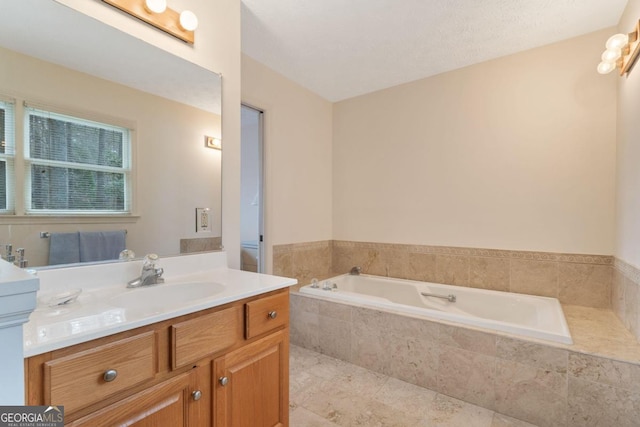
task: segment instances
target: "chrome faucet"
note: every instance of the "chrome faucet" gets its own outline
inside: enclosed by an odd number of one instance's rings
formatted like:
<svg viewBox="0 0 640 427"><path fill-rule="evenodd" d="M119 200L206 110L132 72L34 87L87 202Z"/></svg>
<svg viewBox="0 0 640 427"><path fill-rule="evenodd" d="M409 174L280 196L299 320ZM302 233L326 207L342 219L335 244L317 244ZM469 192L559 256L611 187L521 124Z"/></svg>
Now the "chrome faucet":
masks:
<svg viewBox="0 0 640 427"><path fill-rule="evenodd" d="M3 257L6 261L10 263L14 263L16 259L15 255L13 255L12 250L13 252L13 248L12 244L6 244L5 247L5 254Z"/></svg>
<svg viewBox="0 0 640 427"><path fill-rule="evenodd" d="M25 249L23 248L19 248L15 250L18 255L18 257L15 262L15 265L19 267L20 268L26 268L28 264L28 262L25 258Z"/></svg>
<svg viewBox="0 0 640 427"><path fill-rule="evenodd" d="M134 288L153 285L164 282L164 279L162 278L163 270L162 268L156 268L155 264L159 257L155 254L149 254L144 257L141 274L139 277L128 282L127 288Z"/></svg>
<svg viewBox="0 0 640 427"><path fill-rule="evenodd" d="M353 266L349 273L351 275L359 275L361 272L361 267L357 266Z"/></svg>

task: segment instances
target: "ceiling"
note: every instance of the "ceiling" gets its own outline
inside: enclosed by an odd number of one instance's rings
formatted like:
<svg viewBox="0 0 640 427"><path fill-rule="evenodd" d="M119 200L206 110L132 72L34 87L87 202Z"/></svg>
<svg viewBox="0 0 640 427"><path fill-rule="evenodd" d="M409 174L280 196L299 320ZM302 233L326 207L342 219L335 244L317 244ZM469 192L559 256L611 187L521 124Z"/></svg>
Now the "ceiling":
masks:
<svg viewBox="0 0 640 427"><path fill-rule="evenodd" d="M242 0L242 52L330 101L338 101L478 63L585 34L617 24L628 0L322 0ZM598 59L594 57L594 72Z"/></svg>

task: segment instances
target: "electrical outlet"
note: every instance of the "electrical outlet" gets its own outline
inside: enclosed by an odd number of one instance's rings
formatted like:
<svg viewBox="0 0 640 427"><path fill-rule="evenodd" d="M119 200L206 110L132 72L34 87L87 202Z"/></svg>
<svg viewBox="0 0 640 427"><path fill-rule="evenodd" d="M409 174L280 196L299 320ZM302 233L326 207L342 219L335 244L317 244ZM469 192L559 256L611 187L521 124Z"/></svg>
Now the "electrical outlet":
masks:
<svg viewBox="0 0 640 427"><path fill-rule="evenodd" d="M209 208L196 208L196 233L205 232L211 232L211 213Z"/></svg>

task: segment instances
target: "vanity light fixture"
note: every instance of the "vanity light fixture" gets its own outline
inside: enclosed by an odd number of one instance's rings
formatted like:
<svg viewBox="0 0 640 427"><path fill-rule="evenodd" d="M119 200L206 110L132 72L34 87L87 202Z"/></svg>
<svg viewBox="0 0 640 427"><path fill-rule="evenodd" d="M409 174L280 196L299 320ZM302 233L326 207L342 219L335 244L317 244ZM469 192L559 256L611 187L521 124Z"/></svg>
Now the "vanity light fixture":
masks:
<svg viewBox="0 0 640 427"><path fill-rule="evenodd" d="M168 7L166 0L101 0L104 2L161 30L190 44L194 44L194 31L198 25L198 20L196 15L192 11L186 10L180 13Z"/></svg>
<svg viewBox="0 0 640 427"><path fill-rule="evenodd" d="M214 149L221 150L222 146L221 145L221 139L210 136L205 136L205 147Z"/></svg>
<svg viewBox="0 0 640 427"><path fill-rule="evenodd" d="M621 76L629 73L640 53L640 43L639 39L640 31L640 21L639 19L634 31L628 34L615 34L608 39L605 45L606 49L601 56L601 61L597 67L597 71L601 74L607 74L619 67Z"/></svg>

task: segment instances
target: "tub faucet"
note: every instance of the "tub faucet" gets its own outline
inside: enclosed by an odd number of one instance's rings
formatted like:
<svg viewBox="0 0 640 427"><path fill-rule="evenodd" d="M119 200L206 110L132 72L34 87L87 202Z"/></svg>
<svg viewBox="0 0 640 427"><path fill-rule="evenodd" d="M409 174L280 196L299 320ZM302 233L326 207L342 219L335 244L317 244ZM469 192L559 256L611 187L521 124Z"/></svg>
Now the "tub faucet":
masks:
<svg viewBox="0 0 640 427"><path fill-rule="evenodd" d="M352 267L349 273L351 275L359 275L361 272L361 267L357 266L353 266L355 267Z"/></svg>
<svg viewBox="0 0 640 427"><path fill-rule="evenodd" d="M149 254L144 257L141 274L139 277L128 282L127 288L134 288L153 285L164 282L164 279L162 278L163 270L162 268L156 268L155 264L159 257L155 254Z"/></svg>

